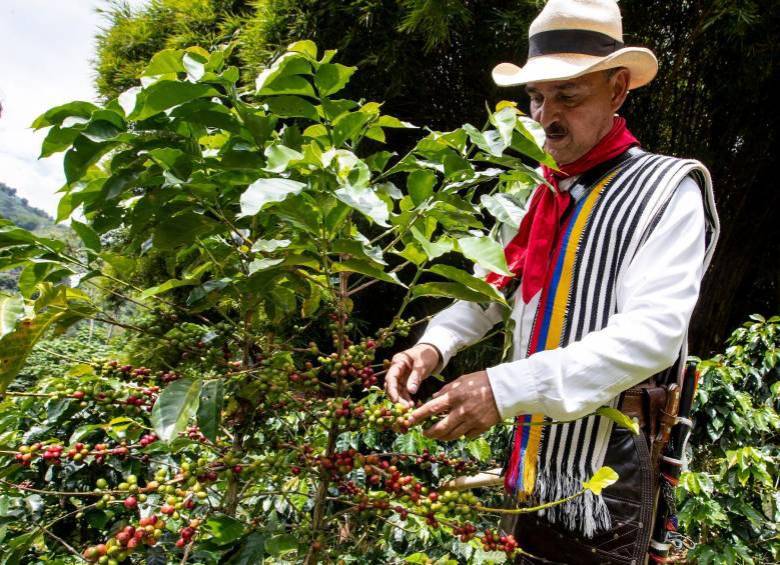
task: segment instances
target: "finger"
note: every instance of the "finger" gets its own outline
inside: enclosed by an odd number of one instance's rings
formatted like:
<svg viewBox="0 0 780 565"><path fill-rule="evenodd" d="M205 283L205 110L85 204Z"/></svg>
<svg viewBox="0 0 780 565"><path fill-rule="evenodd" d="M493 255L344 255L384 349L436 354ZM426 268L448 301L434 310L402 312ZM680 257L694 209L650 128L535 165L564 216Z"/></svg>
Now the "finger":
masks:
<svg viewBox="0 0 780 565"><path fill-rule="evenodd" d="M405 371L405 367L395 363L390 366L385 376L385 390L387 394L393 402L398 402L400 397L398 383L403 378Z"/></svg>
<svg viewBox="0 0 780 565"><path fill-rule="evenodd" d="M407 383L407 389L410 394L414 394L418 391L420 384L425 376L421 367L413 367L410 373Z"/></svg>
<svg viewBox="0 0 780 565"><path fill-rule="evenodd" d="M445 438L443 439L448 440L455 440L463 438L472 439L470 435L474 433L474 429L472 428L472 424L467 420L463 420L461 424L454 429L451 434L451 437ZM477 436L480 434L476 434Z"/></svg>
<svg viewBox="0 0 780 565"><path fill-rule="evenodd" d="M486 430L480 428L482 427L478 425L470 428L463 433L466 439L471 440L475 439L482 435Z"/></svg>
<svg viewBox="0 0 780 565"><path fill-rule="evenodd" d="M410 425L415 425L429 418L434 415L442 413L447 411L449 406L449 396L442 396L435 399L432 399L415 410L409 417Z"/></svg>
<svg viewBox="0 0 780 565"><path fill-rule="evenodd" d="M451 381L453 382L448 383L441 388L432 395L433 398L436 398L448 392L452 389L452 386L455 381Z"/></svg>
<svg viewBox="0 0 780 565"><path fill-rule="evenodd" d="M424 436L434 439L446 441L460 437L454 433L460 429L466 427L467 423L464 419L463 414L450 412L441 420L424 431Z"/></svg>

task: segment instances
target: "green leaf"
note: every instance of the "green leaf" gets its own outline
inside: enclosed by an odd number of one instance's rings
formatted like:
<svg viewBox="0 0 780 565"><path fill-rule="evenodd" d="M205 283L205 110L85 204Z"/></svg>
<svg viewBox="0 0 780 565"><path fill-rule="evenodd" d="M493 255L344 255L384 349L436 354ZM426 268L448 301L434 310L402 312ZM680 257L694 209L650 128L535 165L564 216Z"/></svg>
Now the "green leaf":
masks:
<svg viewBox="0 0 780 565"><path fill-rule="evenodd" d="M263 95L269 96L289 94L287 95L302 95L312 97L317 97L310 82L305 77L298 75L291 75L289 76L281 76L265 84L256 94Z"/></svg>
<svg viewBox="0 0 780 565"><path fill-rule="evenodd" d="M638 435L640 432L639 424L636 418L631 418L615 408L609 407L600 407L594 414L605 417L611 420L620 427L630 430L633 434Z"/></svg>
<svg viewBox="0 0 780 565"><path fill-rule="evenodd" d="M201 527L203 532L211 536L210 540L220 546L228 544L236 540L244 534L244 524L239 520L223 514L211 514L205 520Z"/></svg>
<svg viewBox="0 0 780 565"><path fill-rule="evenodd" d="M328 96L342 89L348 82L352 74L356 71L357 67L348 67L340 64L326 63L320 65L315 76L315 84L321 97Z"/></svg>
<svg viewBox="0 0 780 565"><path fill-rule="evenodd" d="M289 95L273 96L265 101L270 112L282 117L299 117L306 118L313 121L319 121L319 116L314 105L299 96Z"/></svg>
<svg viewBox="0 0 780 565"><path fill-rule="evenodd" d="M533 135L525 132L521 133L516 130L513 134L511 146L516 151L552 168L557 168L557 165L552 157L536 144Z"/></svg>
<svg viewBox="0 0 780 565"><path fill-rule="evenodd" d="M65 128L59 126L55 126L50 129L42 143L41 153L38 158L44 158L65 150L70 147L81 132L81 128L77 127Z"/></svg>
<svg viewBox="0 0 780 565"><path fill-rule="evenodd" d="M189 421L197 414L202 383L201 379L184 378L172 382L163 390L154 405L151 415L151 421L156 433L161 440L167 443L176 438L179 432L184 431Z"/></svg>
<svg viewBox="0 0 780 565"><path fill-rule="evenodd" d="M417 298L423 296L435 296L451 298L481 303L486 301L484 295L474 291L464 285L454 282L432 282L414 285L411 293L413 298Z"/></svg>
<svg viewBox="0 0 780 565"><path fill-rule="evenodd" d="M272 537L266 541L265 548L268 553L273 556L280 556L285 553L298 549L298 538L291 534L282 534Z"/></svg>
<svg viewBox="0 0 780 565"><path fill-rule="evenodd" d="M271 253L279 249L285 248L289 246L292 240L287 239L270 239L266 240L262 239L258 239L253 244L251 249L255 252Z"/></svg>
<svg viewBox="0 0 780 565"><path fill-rule="evenodd" d="M352 258L348 260L333 263L333 272L355 272L366 275L370 277L394 284L400 285L406 288L406 286L400 281L395 273L388 273L377 267L375 264L365 260Z"/></svg>
<svg viewBox="0 0 780 565"><path fill-rule="evenodd" d="M250 185L240 198L241 216L253 216L259 212L267 205L274 202L280 202L286 199L290 194L298 194L306 187L305 183L283 178L263 178L257 180Z"/></svg>
<svg viewBox="0 0 780 565"><path fill-rule="evenodd" d="M480 293L485 298L500 302L506 304L504 296L492 285L464 271L448 265L438 264L427 270L429 271L438 274L463 285L476 292Z"/></svg>
<svg viewBox="0 0 780 565"><path fill-rule="evenodd" d="M517 113L514 107L508 106L490 115L490 122L497 128L499 135L505 146L507 146L511 143L513 131L517 122Z"/></svg>
<svg viewBox="0 0 780 565"><path fill-rule="evenodd" d="M200 399L197 414L197 420L201 431L211 442L216 442L220 424L223 401L223 384L221 380L209 380L204 382L200 392Z"/></svg>
<svg viewBox="0 0 780 565"><path fill-rule="evenodd" d="M174 49L165 49L156 53L151 60L142 73L142 76L154 76L174 73L184 72L185 68L182 62L182 51Z"/></svg>
<svg viewBox="0 0 780 565"><path fill-rule="evenodd" d="M303 154L295 150L280 144L275 144L266 148L264 153L267 159L267 163L264 170L274 173L279 173L285 170L290 162L294 160L299 160L303 158Z"/></svg>
<svg viewBox="0 0 780 565"><path fill-rule="evenodd" d="M93 314L94 310L86 296L81 291L62 286L56 286L50 283L44 283L39 286L40 294L34 303L32 312L18 321L14 330L0 337L0 394L2 394L7 386L16 376L23 366L34 345L40 340L48 329L55 325L62 331L77 321Z"/></svg>
<svg viewBox="0 0 780 565"><path fill-rule="evenodd" d="M508 276L513 276L513 273L509 271L506 261L504 251L501 245L488 236L482 236L480 237L471 237L461 238L457 240L460 249L464 256L487 270Z"/></svg>
<svg viewBox="0 0 780 565"><path fill-rule="evenodd" d="M334 146L341 146L346 140L354 140L358 135L364 126L370 118L370 116L360 112L354 112L352 113L346 113L341 115L333 121L333 129L332 142Z"/></svg>
<svg viewBox="0 0 780 565"><path fill-rule="evenodd" d="M429 170L421 169L410 172L407 182L408 191L415 205L419 205L427 199L433 192L433 188L436 183L436 177L435 173Z"/></svg>
<svg viewBox="0 0 780 565"><path fill-rule="evenodd" d="M312 59L316 60L318 51L317 46L312 40L299 40L288 45L287 50L288 51L300 53Z"/></svg>
<svg viewBox="0 0 780 565"><path fill-rule="evenodd" d="M518 229L523 216L525 215L526 210L517 204L509 194L499 194L492 195L484 194L479 198L482 206L490 212L495 217L497 221L504 223L513 228Z"/></svg>
<svg viewBox="0 0 780 565"><path fill-rule="evenodd" d="M247 274L251 275L259 271L265 270L280 264L286 260L280 257L281 258L256 258L249 264Z"/></svg>
<svg viewBox="0 0 780 565"><path fill-rule="evenodd" d="M196 241L198 237L202 236L219 226L215 222L202 214L190 211L187 211L171 217L157 225L153 231L153 239L154 245L161 249L166 250L173 249L179 246L192 244Z"/></svg>
<svg viewBox="0 0 780 565"><path fill-rule="evenodd" d="M90 166L97 162L105 153L114 147L117 144L113 142L95 142L81 135L75 140L71 149L66 152L63 160L63 164L67 183L72 184L82 178Z"/></svg>
<svg viewBox="0 0 780 565"><path fill-rule="evenodd" d="M603 489L608 487L616 482L619 478L618 474L611 468L607 466L604 466L597 470L590 480L583 482L583 488L591 491L595 495L600 495Z"/></svg>
<svg viewBox="0 0 780 565"><path fill-rule="evenodd" d="M501 157L508 144L501 139L499 132L495 130L489 130L485 132L481 132L471 124L465 124L462 129L467 132L470 139L479 148L493 156L497 157Z"/></svg>
<svg viewBox="0 0 780 565"><path fill-rule="evenodd" d="M89 102L83 101L73 101L50 109L40 116L32 123L31 127L36 130L41 128L55 125L60 127L64 120L70 117L82 118L85 122L98 107Z"/></svg>
<svg viewBox="0 0 780 565"><path fill-rule="evenodd" d="M244 538L237 553L228 560L225 565L256 565L263 562L266 554L265 549L265 534L258 532L253 532Z"/></svg>
<svg viewBox="0 0 780 565"><path fill-rule="evenodd" d="M279 78L294 75L306 75L311 74L312 69L310 63L305 57L293 52L288 52L283 54L268 68L260 72L255 83L257 92L261 90L268 84Z"/></svg>
<svg viewBox="0 0 780 565"><path fill-rule="evenodd" d="M88 225L75 220L71 220L71 227L77 234L87 248L98 253L100 252L102 246L98 234Z"/></svg>
<svg viewBox="0 0 780 565"><path fill-rule="evenodd" d="M336 190L334 193L337 198L349 206L359 211L371 220L381 226L388 227L389 210L386 202L380 198L372 188L368 187L357 187L347 186Z"/></svg>
<svg viewBox="0 0 780 565"><path fill-rule="evenodd" d="M435 242L430 241L417 227L413 226L410 230L413 236L422 249L429 260L432 260L453 250L454 248L454 240L448 236L442 236Z"/></svg>
<svg viewBox="0 0 780 565"><path fill-rule="evenodd" d="M466 448L470 455L479 461L484 462L488 461L491 456L491 448L489 442L483 437L467 442Z"/></svg>
<svg viewBox="0 0 780 565"><path fill-rule="evenodd" d="M0 565L22 565L28 562L25 557L31 547L42 534L40 529L36 528L32 531L18 536L9 540L5 539L0 547L0 554Z"/></svg>
<svg viewBox="0 0 780 565"><path fill-rule="evenodd" d="M12 295L0 294L0 339L13 331L24 313L24 301L22 297L17 295Z"/></svg>
<svg viewBox="0 0 780 565"><path fill-rule="evenodd" d="M134 109L127 118L135 120L143 120L186 102L205 97L219 96L219 92L207 84L183 82L168 80L162 80L147 87L138 94L138 100Z"/></svg>

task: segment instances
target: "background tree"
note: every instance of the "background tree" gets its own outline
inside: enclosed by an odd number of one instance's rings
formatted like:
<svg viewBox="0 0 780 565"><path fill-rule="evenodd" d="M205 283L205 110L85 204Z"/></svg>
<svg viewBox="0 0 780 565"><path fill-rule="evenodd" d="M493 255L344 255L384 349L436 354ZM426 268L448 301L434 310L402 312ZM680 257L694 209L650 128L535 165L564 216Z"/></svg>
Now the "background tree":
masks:
<svg viewBox="0 0 780 565"><path fill-rule="evenodd" d="M713 173L723 228L720 242L691 330L692 351L705 355L722 343L730 329L752 312L771 310L778 302L780 272L771 256L771 244L780 238L778 223L773 218L780 195L772 189L772 165L777 161L777 113L771 98L777 89L780 4L771 0L733 0L669 2L626 0L621 1L626 43L646 45L656 52L661 66L657 80L632 94L624 110L633 130L648 150L701 159ZM527 26L543 3L538 1L402 0L354 0L345 2L301 0L196 0L152 0L147 8L135 13L119 4L107 12L109 23L98 39L97 82L100 92L109 98L135 83L143 61L159 48L199 44L204 47L232 38L236 40L235 62L242 70L243 83L251 84L263 59L291 41L309 36L324 46L340 49L346 63L364 69L345 92L349 97L386 100L385 109L406 120L446 129L483 120L485 103L507 98L526 103L522 88L498 89L488 75L493 65L504 60L524 61ZM403 150L411 141L402 134L389 139L390 145Z"/></svg>

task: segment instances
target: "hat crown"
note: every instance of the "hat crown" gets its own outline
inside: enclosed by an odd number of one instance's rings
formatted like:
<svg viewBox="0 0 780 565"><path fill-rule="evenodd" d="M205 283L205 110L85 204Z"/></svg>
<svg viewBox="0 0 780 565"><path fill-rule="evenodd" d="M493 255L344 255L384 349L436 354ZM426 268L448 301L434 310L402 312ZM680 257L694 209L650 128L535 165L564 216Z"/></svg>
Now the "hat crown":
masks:
<svg viewBox="0 0 780 565"><path fill-rule="evenodd" d="M534 19L529 28L529 37L541 32L566 29L571 30L584 30L601 33L609 36L618 41L622 42L622 19L618 5L615 0L549 0L538 16Z"/></svg>

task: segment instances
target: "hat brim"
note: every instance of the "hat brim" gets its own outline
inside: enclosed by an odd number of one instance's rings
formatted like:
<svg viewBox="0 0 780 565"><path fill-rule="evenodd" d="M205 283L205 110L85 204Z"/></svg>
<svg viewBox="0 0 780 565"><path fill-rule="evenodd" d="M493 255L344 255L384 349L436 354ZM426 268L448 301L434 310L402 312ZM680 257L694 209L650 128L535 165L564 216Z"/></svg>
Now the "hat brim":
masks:
<svg viewBox="0 0 780 565"><path fill-rule="evenodd" d="M625 47L605 57L575 53L560 53L531 57L523 68L512 63L504 62L495 66L492 71L493 81L500 86L509 86L537 82L571 79L589 73L616 67L627 67L630 71L630 89L638 88L650 82L657 73L658 63L654 54L648 49L640 47Z"/></svg>

